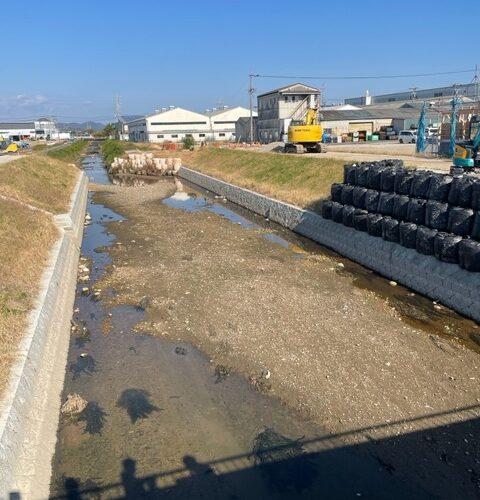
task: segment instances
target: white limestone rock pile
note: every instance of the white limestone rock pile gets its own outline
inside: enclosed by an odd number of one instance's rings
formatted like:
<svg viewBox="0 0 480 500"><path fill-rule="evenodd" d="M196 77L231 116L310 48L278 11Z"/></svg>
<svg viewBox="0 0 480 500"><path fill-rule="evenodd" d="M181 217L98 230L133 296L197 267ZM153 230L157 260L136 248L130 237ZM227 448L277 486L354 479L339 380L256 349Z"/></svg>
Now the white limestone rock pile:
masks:
<svg viewBox="0 0 480 500"><path fill-rule="evenodd" d="M174 175L178 172L181 166L181 158L155 158L152 153L129 153L126 158L119 158L115 157L108 170L111 175L146 175L151 176Z"/></svg>

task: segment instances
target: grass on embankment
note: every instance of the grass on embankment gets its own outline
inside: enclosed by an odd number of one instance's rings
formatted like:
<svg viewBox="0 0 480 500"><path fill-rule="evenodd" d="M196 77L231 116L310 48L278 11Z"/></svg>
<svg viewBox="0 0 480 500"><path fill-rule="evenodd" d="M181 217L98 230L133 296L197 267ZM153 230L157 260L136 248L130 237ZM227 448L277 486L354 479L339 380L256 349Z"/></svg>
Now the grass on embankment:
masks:
<svg viewBox="0 0 480 500"><path fill-rule="evenodd" d="M155 145L148 143L138 143L128 142L116 140L106 140L101 143L101 151L104 158L105 164L110 165L113 161L115 157L121 157L129 150L149 151L155 149Z"/></svg>
<svg viewBox="0 0 480 500"><path fill-rule="evenodd" d="M41 155L34 155L0 164L0 199L0 386L0 399L8 381L9 371L15 359L18 346L27 327L28 315L33 306L38 293L40 280L49 256L51 249L58 237L58 231L51 214L27 207L29 205L56 214L66 212L69 207L71 195L79 175L78 169L64 162Z"/></svg>
<svg viewBox="0 0 480 500"><path fill-rule="evenodd" d="M235 150L210 148L203 150L198 150L192 153L180 152L184 165L226 181L293 204L306 208L318 210L321 202L329 196L331 184L342 180L345 161L322 157L320 153L318 157L305 157L300 155L271 153L261 153Z"/></svg>
<svg viewBox="0 0 480 500"><path fill-rule="evenodd" d="M104 161L106 165L110 165L113 161L115 157L120 157L124 155L127 149L129 149L129 143L124 141L112 140L106 140L101 143L101 152L104 157Z"/></svg>
<svg viewBox="0 0 480 500"><path fill-rule="evenodd" d="M57 147L56 146L52 149L47 151L47 155L52 158L66 162L74 163L78 160L87 147L90 141L84 140L77 140L75 142Z"/></svg>
<svg viewBox="0 0 480 500"><path fill-rule="evenodd" d="M71 195L79 174L78 169L62 161L56 160L44 155L32 155L0 165L0 194L57 214L68 211Z"/></svg>

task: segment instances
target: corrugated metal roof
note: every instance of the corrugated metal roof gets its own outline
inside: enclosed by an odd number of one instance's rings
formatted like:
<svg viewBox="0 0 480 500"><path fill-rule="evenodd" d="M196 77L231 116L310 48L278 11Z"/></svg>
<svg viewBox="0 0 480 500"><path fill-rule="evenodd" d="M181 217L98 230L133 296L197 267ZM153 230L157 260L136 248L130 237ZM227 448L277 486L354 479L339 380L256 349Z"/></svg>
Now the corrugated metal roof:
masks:
<svg viewBox="0 0 480 500"><path fill-rule="evenodd" d="M281 87L264 93L257 96L258 97L262 97L270 94L281 93L304 93L311 94L309 93L318 94L320 92L318 88L312 87L298 82L291 85Z"/></svg>
<svg viewBox="0 0 480 500"><path fill-rule="evenodd" d="M321 110L322 120L320 121L331 121L354 120L388 119L401 118L409 119L414 118L419 118L419 109L381 109L372 109L370 106L369 109L353 110ZM427 110L427 116L436 116L436 113L429 113Z"/></svg>
<svg viewBox="0 0 480 500"><path fill-rule="evenodd" d="M15 130L28 129L35 129L35 123L33 122L6 122L4 123L0 123L0 129L11 129Z"/></svg>

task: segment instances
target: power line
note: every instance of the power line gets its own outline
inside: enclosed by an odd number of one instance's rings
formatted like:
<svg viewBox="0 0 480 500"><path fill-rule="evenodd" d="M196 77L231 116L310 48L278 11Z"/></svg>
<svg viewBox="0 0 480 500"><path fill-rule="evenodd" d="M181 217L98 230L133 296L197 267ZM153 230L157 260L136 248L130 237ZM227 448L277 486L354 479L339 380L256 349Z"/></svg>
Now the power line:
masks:
<svg viewBox="0 0 480 500"><path fill-rule="evenodd" d="M467 69L469 70L464 70L440 72L396 75L369 75L371 76L359 75L333 76L309 76L287 75L266 75L260 74L254 76L260 78L283 79L317 80L347 80L386 79L388 79L422 77L432 76L449 75L474 72L474 69Z"/></svg>

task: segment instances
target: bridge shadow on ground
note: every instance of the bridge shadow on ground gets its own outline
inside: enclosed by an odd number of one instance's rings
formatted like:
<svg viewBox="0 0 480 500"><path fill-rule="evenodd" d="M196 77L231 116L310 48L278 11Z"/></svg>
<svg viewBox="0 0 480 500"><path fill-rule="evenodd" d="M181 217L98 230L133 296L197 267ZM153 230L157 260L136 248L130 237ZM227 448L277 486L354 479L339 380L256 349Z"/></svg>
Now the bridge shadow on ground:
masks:
<svg viewBox="0 0 480 500"><path fill-rule="evenodd" d="M458 410L309 440L292 440L267 429L258 434L253 444L251 454L232 457L202 463L191 456L183 457L184 467L143 477L138 475L136 460L127 457L119 466L119 480L116 484L97 485L90 481L83 482L75 478L63 478L53 499L83 500L104 498L135 499L336 499L358 498L379 499L480 499L480 419L478 415L480 404ZM395 437L380 437L384 430L397 426ZM419 429L412 433L405 430L413 421ZM344 444L352 437L364 442L358 444ZM453 422L441 424L446 418Z"/></svg>

